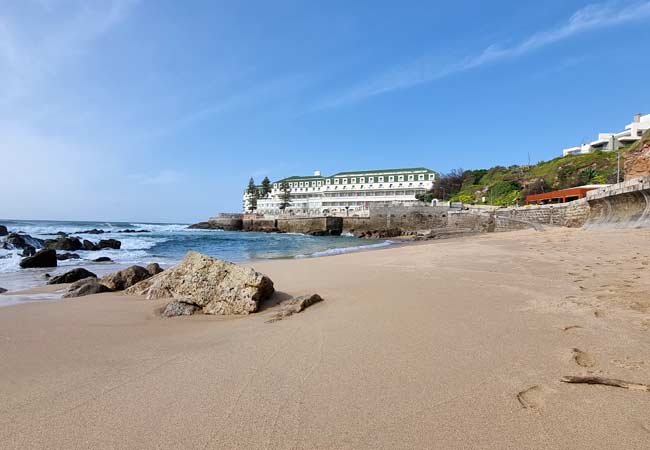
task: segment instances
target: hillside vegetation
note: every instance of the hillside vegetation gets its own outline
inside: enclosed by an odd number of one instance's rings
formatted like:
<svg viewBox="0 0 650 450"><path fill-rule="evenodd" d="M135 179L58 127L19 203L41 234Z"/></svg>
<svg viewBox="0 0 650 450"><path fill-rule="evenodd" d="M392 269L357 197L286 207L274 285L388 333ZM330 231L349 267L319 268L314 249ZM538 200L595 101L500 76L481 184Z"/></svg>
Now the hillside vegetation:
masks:
<svg viewBox="0 0 650 450"><path fill-rule="evenodd" d="M598 152L588 154L559 157L549 161L542 161L535 165L525 166L514 165L509 167L497 166L489 169L467 170L458 169L439 177L431 191L421 198L426 202L434 198L462 202L468 204L480 204L485 196L486 203L501 206L509 206L523 203L527 195L534 194L589 184L607 184L616 182L617 164L617 152ZM621 153L627 150L621 148Z"/></svg>

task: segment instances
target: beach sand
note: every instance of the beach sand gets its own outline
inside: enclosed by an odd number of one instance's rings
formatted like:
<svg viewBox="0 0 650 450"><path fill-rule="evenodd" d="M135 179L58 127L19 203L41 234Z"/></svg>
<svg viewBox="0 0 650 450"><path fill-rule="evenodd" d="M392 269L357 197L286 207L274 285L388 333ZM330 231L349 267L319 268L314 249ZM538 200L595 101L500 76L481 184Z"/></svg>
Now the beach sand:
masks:
<svg viewBox="0 0 650 450"><path fill-rule="evenodd" d="M246 317L231 318L204 316L164 319L156 312L165 302L109 294L74 299L16 305L0 309L0 448L5 449L568 449L650 449L650 393L610 387L561 383L561 376L593 374L650 384L650 230L598 231L551 229L486 235L315 259L255 262L255 268L271 276L278 291L291 295L318 293L326 300L279 322L267 323L274 308Z"/></svg>

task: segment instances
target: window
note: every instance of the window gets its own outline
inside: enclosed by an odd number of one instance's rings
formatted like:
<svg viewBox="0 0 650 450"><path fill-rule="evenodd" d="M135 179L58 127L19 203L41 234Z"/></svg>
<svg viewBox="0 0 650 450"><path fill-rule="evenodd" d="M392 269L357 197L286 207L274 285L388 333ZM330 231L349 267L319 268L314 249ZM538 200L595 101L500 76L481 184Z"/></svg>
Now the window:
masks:
<svg viewBox="0 0 650 450"><path fill-rule="evenodd" d="M277 183L274 183L273 186L273 188L277 188Z"/></svg>
<svg viewBox="0 0 650 450"><path fill-rule="evenodd" d="M337 185L339 184L339 179L337 178L335 179L334 180L334 184Z"/></svg>
<svg viewBox="0 0 650 450"><path fill-rule="evenodd" d="M434 178L434 174L429 174L429 180L433 180Z"/></svg>
<svg viewBox="0 0 650 450"><path fill-rule="evenodd" d="M368 180L369 183L374 183L374 177L369 177Z"/></svg>
<svg viewBox="0 0 650 450"><path fill-rule="evenodd" d="M343 178L343 184L347 184L348 179L347 178Z"/></svg>
<svg viewBox="0 0 650 450"><path fill-rule="evenodd" d="M409 175L408 177L408 181L414 181L414 177L413 175Z"/></svg>
<svg viewBox="0 0 650 450"><path fill-rule="evenodd" d="M312 181L312 187L316 187L316 182L314 181Z"/></svg>
<svg viewBox="0 0 650 450"><path fill-rule="evenodd" d="M404 181L404 177L405 176L402 175L398 176L398 181Z"/></svg>
<svg viewBox="0 0 650 450"><path fill-rule="evenodd" d="M378 177L378 181L381 183L385 182L384 181L384 177L383 176L379 176L381 177Z"/></svg>
<svg viewBox="0 0 650 450"><path fill-rule="evenodd" d="M319 180L317 183L317 187L318 185L320 187L322 184L321 180L320 182Z"/></svg>
<svg viewBox="0 0 650 450"><path fill-rule="evenodd" d="M394 176L389 176L389 182L394 182Z"/></svg>
<svg viewBox="0 0 650 450"><path fill-rule="evenodd" d="M418 176L418 180L420 181L424 180L424 176L425 175L421 174L419 175Z"/></svg>
<svg viewBox="0 0 650 450"><path fill-rule="evenodd" d="M299 186L302 187L303 187L303 182L299 182Z"/></svg>
<svg viewBox="0 0 650 450"><path fill-rule="evenodd" d="M354 184L355 184L357 179L355 178L351 178L351 183Z"/></svg>
<svg viewBox="0 0 650 450"><path fill-rule="evenodd" d="M331 179L327 179L326 181L326 185L330 185L331 183Z"/></svg>
<svg viewBox="0 0 650 450"><path fill-rule="evenodd" d="M359 181L361 184L365 183L365 178L363 177L361 177Z"/></svg>

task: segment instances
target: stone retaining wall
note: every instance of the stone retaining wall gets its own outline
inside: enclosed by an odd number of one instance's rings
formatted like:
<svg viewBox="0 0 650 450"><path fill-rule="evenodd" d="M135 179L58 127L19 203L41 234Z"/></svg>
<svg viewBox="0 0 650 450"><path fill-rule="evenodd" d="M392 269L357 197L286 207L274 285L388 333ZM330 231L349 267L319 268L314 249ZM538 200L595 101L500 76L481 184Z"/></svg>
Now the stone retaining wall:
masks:
<svg viewBox="0 0 650 450"><path fill-rule="evenodd" d="M646 176L630 180L599 190L587 193L587 201L590 207L589 217L585 224L586 228L600 228L604 227L619 228L643 228L650 227L650 177Z"/></svg>

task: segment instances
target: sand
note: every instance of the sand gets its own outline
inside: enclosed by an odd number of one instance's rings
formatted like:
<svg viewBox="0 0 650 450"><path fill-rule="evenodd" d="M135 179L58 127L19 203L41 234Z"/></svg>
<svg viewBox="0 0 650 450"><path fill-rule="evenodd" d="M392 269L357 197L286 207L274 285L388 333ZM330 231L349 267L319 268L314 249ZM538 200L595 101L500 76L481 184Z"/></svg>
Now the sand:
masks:
<svg viewBox="0 0 650 450"><path fill-rule="evenodd" d="M155 312L164 302L106 294L77 299L16 305L0 309L0 449L587 449L650 449L650 393L610 387L561 383L564 375L599 375L642 383L650 383L650 230L600 231L554 229L487 235L315 259L258 262L253 265L273 278L278 290L289 295L320 293L326 300L282 321L266 324L274 308L241 319L205 316L164 319Z"/></svg>

